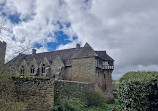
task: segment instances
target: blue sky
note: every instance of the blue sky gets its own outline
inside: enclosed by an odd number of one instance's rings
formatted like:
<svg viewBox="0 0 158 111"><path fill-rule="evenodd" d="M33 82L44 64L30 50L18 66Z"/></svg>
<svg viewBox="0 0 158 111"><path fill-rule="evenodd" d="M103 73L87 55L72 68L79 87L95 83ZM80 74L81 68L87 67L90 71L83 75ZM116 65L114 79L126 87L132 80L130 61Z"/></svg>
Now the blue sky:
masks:
<svg viewBox="0 0 158 111"><path fill-rule="evenodd" d="M157 65L158 67L158 53L156 48L158 47L157 43L158 39L158 6L157 8L158 0L152 0L152 2L148 0L108 0L44 0L0 0L0 21L4 22L4 27L9 30L3 30L0 34L0 41L6 41L8 45L7 50L6 57L6 61L10 60L24 50L26 50L24 53L30 54L32 48L36 48L37 52L41 52L62 49L70 48L75 47L76 43L80 43L82 47L87 41L95 50L106 50L109 55L115 60L115 69L113 73L113 78L116 79L120 78L123 74L129 71L138 70L158 70Z"/></svg>

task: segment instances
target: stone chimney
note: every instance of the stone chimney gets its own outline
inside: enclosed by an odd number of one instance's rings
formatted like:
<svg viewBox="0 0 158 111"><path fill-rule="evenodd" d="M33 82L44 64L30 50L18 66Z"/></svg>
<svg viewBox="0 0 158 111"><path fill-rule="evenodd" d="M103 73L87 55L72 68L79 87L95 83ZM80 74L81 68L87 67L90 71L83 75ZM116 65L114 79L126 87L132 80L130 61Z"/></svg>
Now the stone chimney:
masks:
<svg viewBox="0 0 158 111"><path fill-rule="evenodd" d="M36 54L36 49L32 49L32 54Z"/></svg>
<svg viewBox="0 0 158 111"><path fill-rule="evenodd" d="M79 49L80 48L80 44L76 44L76 48Z"/></svg>

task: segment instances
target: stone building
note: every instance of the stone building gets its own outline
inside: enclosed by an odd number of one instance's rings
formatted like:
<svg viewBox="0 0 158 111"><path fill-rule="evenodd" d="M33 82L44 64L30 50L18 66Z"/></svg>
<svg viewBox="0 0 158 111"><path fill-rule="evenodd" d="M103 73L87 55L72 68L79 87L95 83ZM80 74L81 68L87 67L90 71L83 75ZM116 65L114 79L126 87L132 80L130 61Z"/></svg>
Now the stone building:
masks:
<svg viewBox="0 0 158 111"><path fill-rule="evenodd" d="M10 67L10 71L15 74L13 75L20 76L38 76L48 78L55 78L55 80L66 80L71 81L86 82L94 84L96 84L99 90L103 91L104 93L110 97L113 97L112 92L112 72L114 68L114 60L105 52L107 51L96 51L87 43L83 46L85 47L80 47L79 43L78 45L77 43L76 48L72 48L68 49L60 50L53 51L40 53L36 53L36 49L32 49L32 54L27 55L25 54L20 54L7 63L6 65ZM0 42L0 56L1 64L3 64L5 55L6 43L4 42Z"/></svg>

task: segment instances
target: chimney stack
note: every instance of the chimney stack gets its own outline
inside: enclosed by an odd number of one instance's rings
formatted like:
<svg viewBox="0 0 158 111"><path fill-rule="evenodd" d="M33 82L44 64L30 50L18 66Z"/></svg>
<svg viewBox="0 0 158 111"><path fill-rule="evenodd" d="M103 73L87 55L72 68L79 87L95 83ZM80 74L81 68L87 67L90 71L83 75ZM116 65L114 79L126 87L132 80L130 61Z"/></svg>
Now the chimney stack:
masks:
<svg viewBox="0 0 158 111"><path fill-rule="evenodd" d="M80 48L80 44L76 44L76 48L79 49Z"/></svg>
<svg viewBox="0 0 158 111"><path fill-rule="evenodd" d="M32 54L36 54L36 49L32 49Z"/></svg>

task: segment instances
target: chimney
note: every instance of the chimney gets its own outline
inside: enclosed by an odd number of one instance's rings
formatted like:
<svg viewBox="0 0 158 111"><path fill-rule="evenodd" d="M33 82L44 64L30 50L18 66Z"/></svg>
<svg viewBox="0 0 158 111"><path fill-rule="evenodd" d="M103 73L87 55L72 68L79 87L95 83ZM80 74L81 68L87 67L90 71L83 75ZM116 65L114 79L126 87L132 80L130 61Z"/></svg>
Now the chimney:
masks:
<svg viewBox="0 0 158 111"><path fill-rule="evenodd" d="M36 54L36 49L32 49L32 54Z"/></svg>
<svg viewBox="0 0 158 111"><path fill-rule="evenodd" d="M80 48L80 44L76 44L76 48L79 49Z"/></svg>

